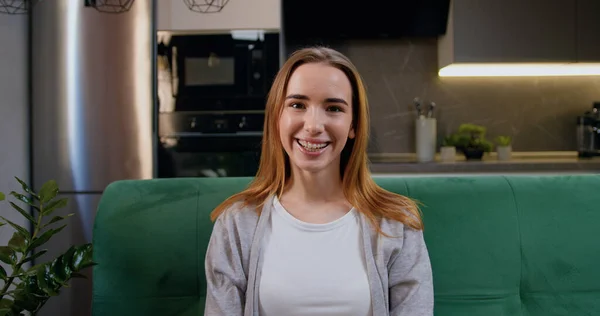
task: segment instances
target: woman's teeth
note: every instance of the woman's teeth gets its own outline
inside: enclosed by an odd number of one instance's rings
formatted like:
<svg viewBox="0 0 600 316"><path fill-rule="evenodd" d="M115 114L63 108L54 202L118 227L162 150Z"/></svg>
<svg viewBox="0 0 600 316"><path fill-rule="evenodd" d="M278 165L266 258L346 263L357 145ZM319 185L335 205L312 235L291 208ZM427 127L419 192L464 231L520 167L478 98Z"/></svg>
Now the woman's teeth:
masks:
<svg viewBox="0 0 600 316"><path fill-rule="evenodd" d="M312 143L302 140L297 140L300 145L306 149L310 151L318 151L326 147L330 143Z"/></svg>

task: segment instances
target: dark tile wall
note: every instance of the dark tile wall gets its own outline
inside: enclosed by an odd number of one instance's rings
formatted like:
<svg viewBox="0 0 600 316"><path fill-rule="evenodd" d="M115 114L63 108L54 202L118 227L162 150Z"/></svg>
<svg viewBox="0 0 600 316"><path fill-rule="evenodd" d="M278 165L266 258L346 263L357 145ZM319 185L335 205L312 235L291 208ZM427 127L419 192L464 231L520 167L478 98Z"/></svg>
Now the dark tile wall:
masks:
<svg viewBox="0 0 600 316"><path fill-rule="evenodd" d="M359 70L367 87L371 111L371 142L369 151L373 153L414 153L414 121L416 115L411 101L417 96L423 100L436 102L438 110L436 114L440 136L453 131L462 123L473 123L487 126L490 139L498 135L509 135L513 137L513 151L576 151L575 134L576 117L591 108L594 101L600 101L600 77L537 77L505 78L438 78L437 73L437 41L433 39L413 40L383 40L351 41L329 45L347 55Z"/></svg>

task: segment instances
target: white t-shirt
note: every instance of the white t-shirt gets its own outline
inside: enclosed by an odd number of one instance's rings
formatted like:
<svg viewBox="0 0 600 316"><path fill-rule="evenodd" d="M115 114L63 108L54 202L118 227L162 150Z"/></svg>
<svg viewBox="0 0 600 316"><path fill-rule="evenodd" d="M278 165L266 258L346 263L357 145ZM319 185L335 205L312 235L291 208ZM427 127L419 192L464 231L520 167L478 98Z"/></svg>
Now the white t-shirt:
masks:
<svg viewBox="0 0 600 316"><path fill-rule="evenodd" d="M277 198L274 198L274 208L263 241L263 263L259 288L259 296L260 316L299 316L303 315L336 316L368 316L372 315L370 291L368 280L360 225L357 212L354 208L338 220L324 224L313 224L300 221L286 211Z"/></svg>

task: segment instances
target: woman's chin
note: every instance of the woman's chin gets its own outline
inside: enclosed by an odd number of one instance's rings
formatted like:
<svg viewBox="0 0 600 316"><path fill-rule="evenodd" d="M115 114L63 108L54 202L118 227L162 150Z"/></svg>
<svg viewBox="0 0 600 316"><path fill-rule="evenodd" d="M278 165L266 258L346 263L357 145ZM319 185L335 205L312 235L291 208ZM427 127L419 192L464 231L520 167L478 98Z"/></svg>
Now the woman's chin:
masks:
<svg viewBox="0 0 600 316"><path fill-rule="evenodd" d="M297 159L292 159L291 164L295 166L298 172L299 171L311 173L319 173L329 169L339 167L335 165L334 160L330 159L325 155L317 157L307 157L300 153L293 158Z"/></svg>

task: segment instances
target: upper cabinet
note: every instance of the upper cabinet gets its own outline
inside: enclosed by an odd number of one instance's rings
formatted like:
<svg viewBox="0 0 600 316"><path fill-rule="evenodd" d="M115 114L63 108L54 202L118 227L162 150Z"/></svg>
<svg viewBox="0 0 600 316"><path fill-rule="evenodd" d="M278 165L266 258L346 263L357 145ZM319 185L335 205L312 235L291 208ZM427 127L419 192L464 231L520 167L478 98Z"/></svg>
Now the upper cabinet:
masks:
<svg viewBox="0 0 600 316"><path fill-rule="evenodd" d="M189 32L206 32L249 29L280 30L281 20L281 9L280 0L255 0L251 1L243 0L229 0L220 12L210 13L202 13L191 11L186 5L183 0L159 0L157 3L157 30L162 31ZM196 0L197 3L204 3L204 0Z"/></svg>
<svg viewBox="0 0 600 316"><path fill-rule="evenodd" d="M577 51L578 61L583 62L596 62L600 61L600 19L598 15L600 12L600 0L577 0Z"/></svg>
<svg viewBox="0 0 600 316"><path fill-rule="evenodd" d="M600 0L505 0L501 1L457 0L451 2L447 33L439 39L439 68L455 63L565 63L585 61L600 61L600 46L598 42L600 31L600 19L596 16L600 9Z"/></svg>

